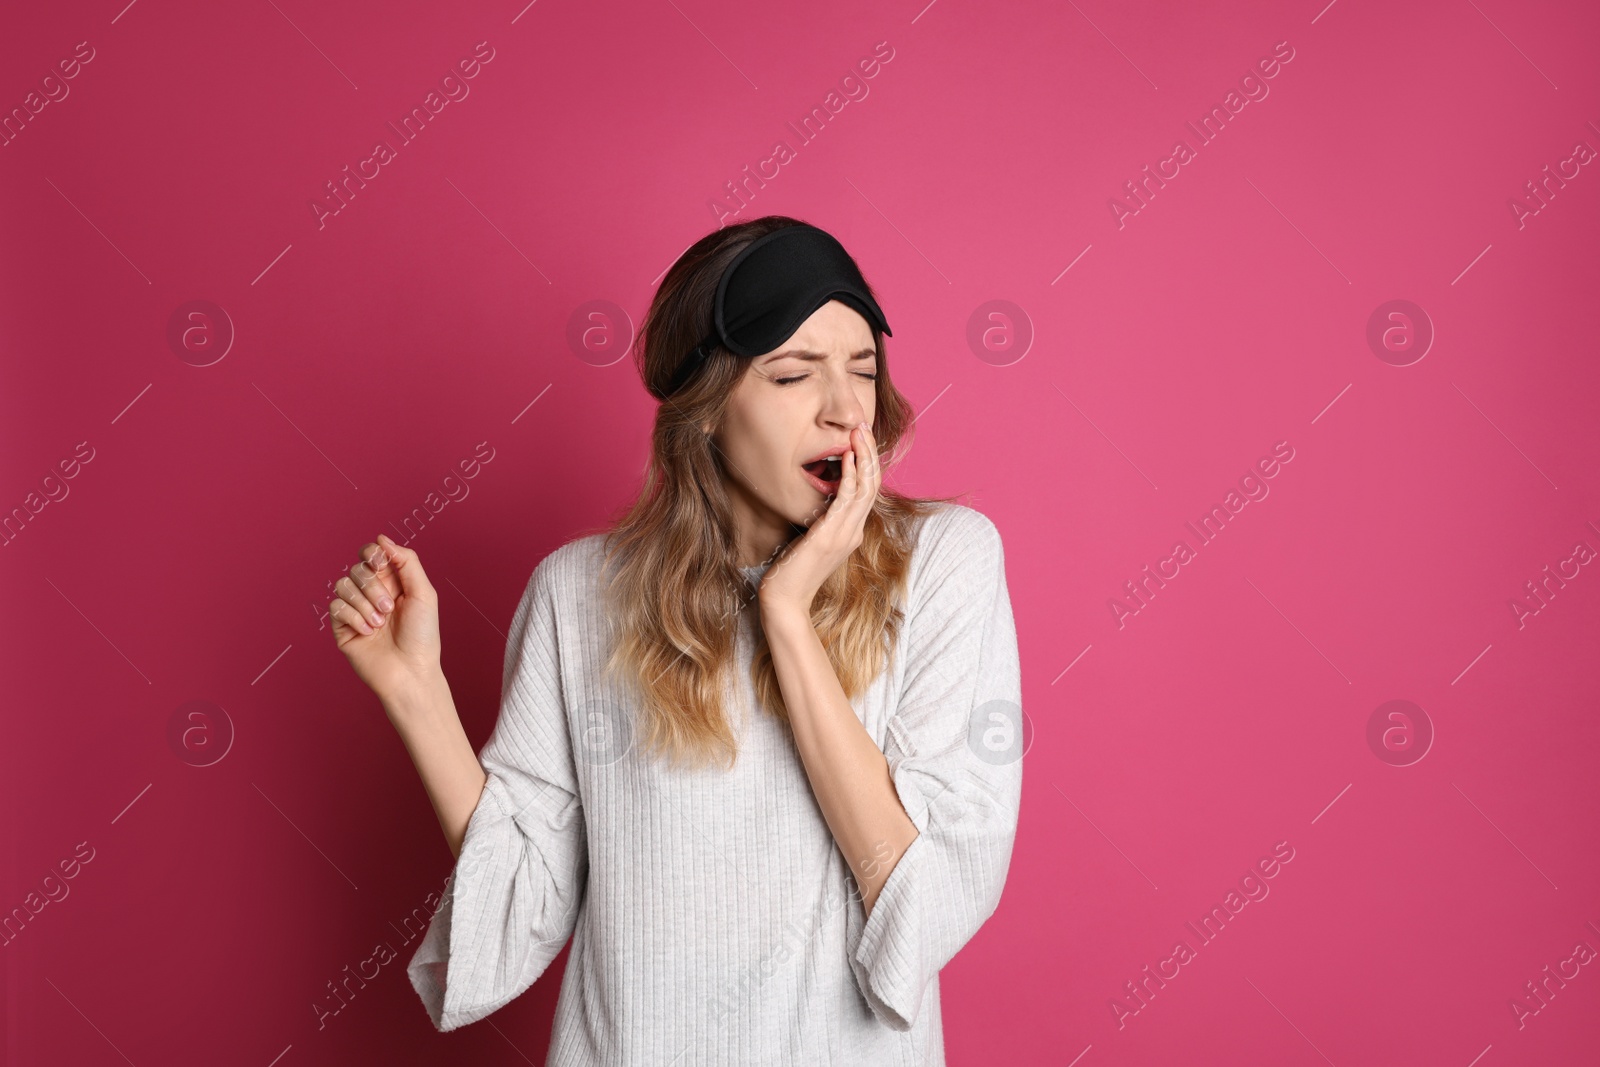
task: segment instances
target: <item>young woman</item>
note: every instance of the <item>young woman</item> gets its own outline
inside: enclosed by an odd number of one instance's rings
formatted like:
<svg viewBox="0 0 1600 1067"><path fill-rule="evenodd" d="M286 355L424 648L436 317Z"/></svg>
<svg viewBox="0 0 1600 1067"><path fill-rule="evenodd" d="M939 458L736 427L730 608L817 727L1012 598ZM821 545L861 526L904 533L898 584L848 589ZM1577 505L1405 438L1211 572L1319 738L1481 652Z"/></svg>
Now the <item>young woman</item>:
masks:
<svg viewBox="0 0 1600 1067"><path fill-rule="evenodd" d="M416 553L383 536L365 547L330 607L337 643L378 696L418 768L457 863L408 972L436 1028L445 1032L483 1018L528 989L572 936L547 1064L943 1064L938 973L997 907L1009 865L1021 788L1020 664L999 533L985 515L950 500L913 500L881 486L882 462L910 431L912 409L888 379L883 312L849 255L823 230L775 215L720 229L695 243L663 277L634 350L645 385L659 401L643 492L610 529L566 542L536 566L510 624L497 726L475 757L441 671L437 597Z"/></svg>

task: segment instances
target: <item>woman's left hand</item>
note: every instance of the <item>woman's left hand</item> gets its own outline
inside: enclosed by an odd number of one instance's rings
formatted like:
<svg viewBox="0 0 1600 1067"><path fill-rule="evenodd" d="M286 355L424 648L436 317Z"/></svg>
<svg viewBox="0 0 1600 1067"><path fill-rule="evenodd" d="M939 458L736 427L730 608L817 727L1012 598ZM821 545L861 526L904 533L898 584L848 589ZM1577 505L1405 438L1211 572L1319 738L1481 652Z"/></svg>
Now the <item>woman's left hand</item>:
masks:
<svg viewBox="0 0 1600 1067"><path fill-rule="evenodd" d="M878 496L882 473L876 442L864 422L851 432L852 449L841 458L841 483L823 514L811 523L804 534L792 541L769 567L760 584L758 596L762 612L796 610L808 619L811 605L822 584L862 544L865 520Z"/></svg>

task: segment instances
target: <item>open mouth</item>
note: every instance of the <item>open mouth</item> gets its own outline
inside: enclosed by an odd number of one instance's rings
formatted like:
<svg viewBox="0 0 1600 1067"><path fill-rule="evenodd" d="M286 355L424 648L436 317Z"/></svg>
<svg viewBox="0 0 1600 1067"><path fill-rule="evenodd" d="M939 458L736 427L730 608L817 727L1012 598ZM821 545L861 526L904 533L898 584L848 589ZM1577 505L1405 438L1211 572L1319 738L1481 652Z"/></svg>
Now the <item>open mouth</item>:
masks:
<svg viewBox="0 0 1600 1067"><path fill-rule="evenodd" d="M826 494L836 492L842 479L842 458L838 455L802 465L802 469L816 488Z"/></svg>

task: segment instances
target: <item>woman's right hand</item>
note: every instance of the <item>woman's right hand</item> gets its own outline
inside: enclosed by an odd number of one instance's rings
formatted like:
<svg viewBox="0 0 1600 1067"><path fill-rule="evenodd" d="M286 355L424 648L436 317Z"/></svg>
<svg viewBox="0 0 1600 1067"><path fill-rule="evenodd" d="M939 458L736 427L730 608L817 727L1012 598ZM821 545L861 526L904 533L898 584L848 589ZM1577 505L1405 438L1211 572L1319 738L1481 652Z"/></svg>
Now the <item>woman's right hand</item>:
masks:
<svg viewBox="0 0 1600 1067"><path fill-rule="evenodd" d="M361 547L361 560L334 587L338 597L328 606L336 645L344 652L357 674L386 704L441 674L437 593L427 578L416 552L380 534L377 541Z"/></svg>

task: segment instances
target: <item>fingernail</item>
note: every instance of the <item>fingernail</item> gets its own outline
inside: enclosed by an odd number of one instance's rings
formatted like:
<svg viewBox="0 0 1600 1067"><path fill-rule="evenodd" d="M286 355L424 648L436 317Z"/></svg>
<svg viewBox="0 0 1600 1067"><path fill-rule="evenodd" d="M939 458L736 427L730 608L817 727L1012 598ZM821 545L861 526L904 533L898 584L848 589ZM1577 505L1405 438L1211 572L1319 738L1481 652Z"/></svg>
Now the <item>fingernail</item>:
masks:
<svg viewBox="0 0 1600 1067"><path fill-rule="evenodd" d="M374 627L378 627L382 625L382 618L378 613L374 612L370 618L371 623Z"/></svg>
<svg viewBox="0 0 1600 1067"><path fill-rule="evenodd" d="M384 595L379 597L378 605L379 609L386 613L392 611L394 605L392 601L388 596Z"/></svg>

